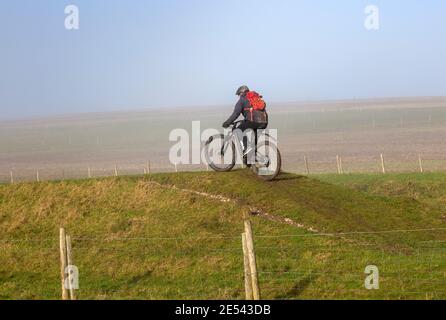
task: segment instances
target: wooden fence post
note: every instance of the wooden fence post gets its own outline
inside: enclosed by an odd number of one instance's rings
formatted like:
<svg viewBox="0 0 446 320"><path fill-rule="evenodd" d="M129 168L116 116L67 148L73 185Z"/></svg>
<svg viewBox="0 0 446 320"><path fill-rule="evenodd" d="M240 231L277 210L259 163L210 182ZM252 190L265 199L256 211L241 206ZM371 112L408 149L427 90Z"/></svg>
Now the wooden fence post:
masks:
<svg viewBox="0 0 446 320"><path fill-rule="evenodd" d="M174 166L175 168L175 172L178 172L177 163L175 163Z"/></svg>
<svg viewBox="0 0 446 320"><path fill-rule="evenodd" d="M67 265L67 258L66 253L67 253L65 228L60 228L60 252L61 272L61 277L62 295L62 299L64 300L68 300L68 291L66 287L65 286L65 272Z"/></svg>
<svg viewBox="0 0 446 320"><path fill-rule="evenodd" d="M340 155L339 159L340 173L342 176L343 172L343 165L342 158Z"/></svg>
<svg viewBox="0 0 446 320"><path fill-rule="evenodd" d="M308 175L310 174L308 163L307 158L308 157L304 156L304 161L306 169L307 176Z"/></svg>
<svg viewBox="0 0 446 320"><path fill-rule="evenodd" d="M40 182L39 170L37 170L36 173L36 181L39 182Z"/></svg>
<svg viewBox="0 0 446 320"><path fill-rule="evenodd" d="M336 155L337 168L338 174L341 174L340 164L339 155Z"/></svg>
<svg viewBox="0 0 446 320"><path fill-rule="evenodd" d="M115 165L115 170L114 168L115 174L116 178L118 175L118 171L117 162Z"/></svg>
<svg viewBox="0 0 446 320"><path fill-rule="evenodd" d="M382 152L380 155L381 160L382 172L383 173L385 174L386 172L384 158Z"/></svg>
<svg viewBox="0 0 446 320"><path fill-rule="evenodd" d="M13 184L14 182L13 171L10 171L10 183Z"/></svg>
<svg viewBox="0 0 446 320"><path fill-rule="evenodd" d="M88 168L88 178L92 178L91 172L91 168L89 166Z"/></svg>
<svg viewBox="0 0 446 320"><path fill-rule="evenodd" d="M73 266L72 251L71 241L71 237L68 235L66 235L66 244L67 262L67 266ZM73 288L72 283L72 274L71 276L70 271L69 269L68 277L69 291L71 300L76 300L76 297L75 288Z"/></svg>
<svg viewBox="0 0 446 320"><path fill-rule="evenodd" d="M248 252L249 262L251 274L252 285L253 299L256 300L260 300L260 293L258 281L257 265L254 246L252 228L251 223L248 219L244 221L245 228L246 240Z"/></svg>
<svg viewBox="0 0 446 320"><path fill-rule="evenodd" d="M253 298L252 282L250 265L249 262L249 258L247 245L246 238L246 233L242 233L242 245L244 261L244 276L245 290L245 294L246 300L252 300Z"/></svg>
<svg viewBox="0 0 446 320"><path fill-rule="evenodd" d="M151 170L150 165L151 164L149 160L147 163L147 174L150 174L150 168Z"/></svg>
<svg viewBox="0 0 446 320"><path fill-rule="evenodd" d="M423 173L423 169L422 162L421 154L419 154L418 157L419 162L420 172Z"/></svg>

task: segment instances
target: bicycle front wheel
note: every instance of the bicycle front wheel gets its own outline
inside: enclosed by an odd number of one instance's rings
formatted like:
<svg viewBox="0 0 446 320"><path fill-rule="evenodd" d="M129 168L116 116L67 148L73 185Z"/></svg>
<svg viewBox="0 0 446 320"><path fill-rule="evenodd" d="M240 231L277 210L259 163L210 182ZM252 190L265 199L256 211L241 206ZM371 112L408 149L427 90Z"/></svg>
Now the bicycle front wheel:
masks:
<svg viewBox="0 0 446 320"><path fill-rule="evenodd" d="M235 145L232 140L225 140L224 134L219 134L210 137L205 145L204 151L207 162L211 168L215 171L222 172L226 172L231 170L235 165L236 158Z"/></svg>

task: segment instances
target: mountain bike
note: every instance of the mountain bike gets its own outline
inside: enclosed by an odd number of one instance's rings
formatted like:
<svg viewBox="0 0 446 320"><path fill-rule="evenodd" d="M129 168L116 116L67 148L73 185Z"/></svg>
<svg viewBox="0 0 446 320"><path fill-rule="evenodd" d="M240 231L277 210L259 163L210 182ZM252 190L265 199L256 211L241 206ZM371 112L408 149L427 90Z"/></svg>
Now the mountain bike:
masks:
<svg viewBox="0 0 446 320"><path fill-rule="evenodd" d="M254 158L252 163L246 163L256 175L264 180L273 180L280 173L281 167L281 156L274 138L267 133L259 131L263 135L257 144L254 157L252 157L252 147L244 147L243 134L240 130L236 130L238 124L243 121L236 121L231 126L231 130L227 135L219 134L212 136L206 141L204 151L207 162L214 171L221 172L226 172L232 170L236 163L236 154L242 155L241 159L246 159L247 157Z"/></svg>

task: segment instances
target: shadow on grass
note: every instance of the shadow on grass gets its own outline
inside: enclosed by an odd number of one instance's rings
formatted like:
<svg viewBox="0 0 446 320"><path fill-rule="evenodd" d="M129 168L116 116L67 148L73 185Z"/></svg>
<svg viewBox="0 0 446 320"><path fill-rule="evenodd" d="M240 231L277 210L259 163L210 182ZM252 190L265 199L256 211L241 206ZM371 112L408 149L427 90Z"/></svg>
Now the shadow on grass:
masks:
<svg viewBox="0 0 446 320"><path fill-rule="evenodd" d="M276 295L275 298L280 300L298 298L302 293L311 283L315 278L316 277L310 275L306 277L297 282L291 289L284 294Z"/></svg>
<svg viewBox="0 0 446 320"><path fill-rule="evenodd" d="M141 274L134 276L127 281L127 284L130 285L138 284L140 282L149 278L151 275L153 271L151 270L146 272L145 272Z"/></svg>
<svg viewBox="0 0 446 320"><path fill-rule="evenodd" d="M305 179L306 177L306 176L294 174L288 173L281 173L278 177L273 180L274 181L279 181L296 180Z"/></svg>

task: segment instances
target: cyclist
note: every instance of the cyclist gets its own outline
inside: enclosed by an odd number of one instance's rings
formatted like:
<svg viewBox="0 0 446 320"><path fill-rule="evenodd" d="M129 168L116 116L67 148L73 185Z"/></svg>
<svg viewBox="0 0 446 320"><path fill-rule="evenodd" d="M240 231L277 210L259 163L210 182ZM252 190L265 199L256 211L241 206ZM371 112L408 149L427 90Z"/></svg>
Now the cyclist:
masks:
<svg viewBox="0 0 446 320"><path fill-rule="evenodd" d="M266 129L268 122L268 115L266 111L266 105L261 96L254 91L250 91L246 84L237 88L236 95L240 97L236 104L233 112L229 118L221 125L225 128L229 127L242 113L244 119L237 128L243 132L251 128L255 133L255 142L257 146L257 129ZM246 152L247 142L247 137L244 135L243 142ZM244 157L244 161L246 162L246 157Z"/></svg>

